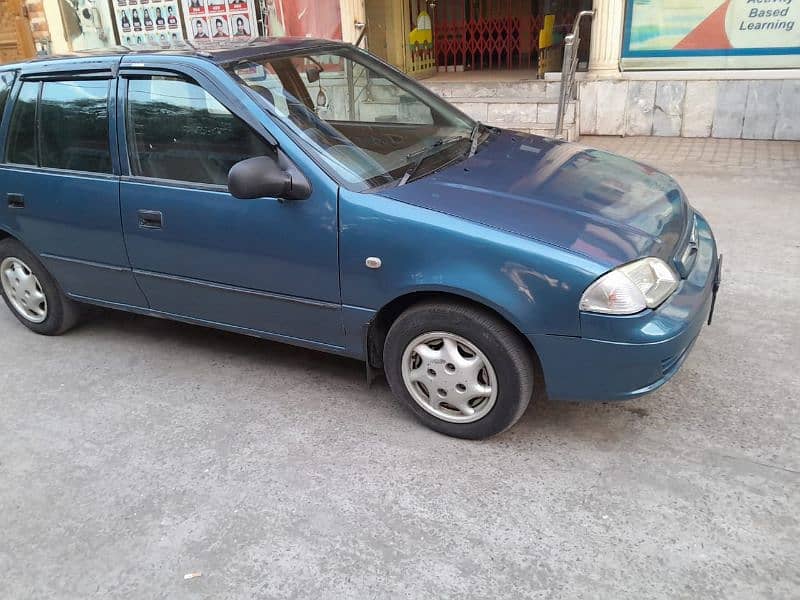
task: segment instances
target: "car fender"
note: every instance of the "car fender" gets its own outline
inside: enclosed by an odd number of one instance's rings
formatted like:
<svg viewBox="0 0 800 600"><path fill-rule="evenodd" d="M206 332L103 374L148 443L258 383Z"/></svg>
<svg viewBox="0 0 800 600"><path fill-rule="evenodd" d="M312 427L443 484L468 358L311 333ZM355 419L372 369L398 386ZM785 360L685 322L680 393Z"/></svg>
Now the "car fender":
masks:
<svg viewBox="0 0 800 600"><path fill-rule="evenodd" d="M360 329L359 324L367 323L383 308L398 298L412 294L440 294L461 297L489 308L499 314L523 334L539 333L574 336L580 335L578 303L585 287L603 272L603 267L586 258L549 245L455 217L374 194L362 194L340 189L340 272L345 329ZM353 343L362 345L359 333Z"/></svg>

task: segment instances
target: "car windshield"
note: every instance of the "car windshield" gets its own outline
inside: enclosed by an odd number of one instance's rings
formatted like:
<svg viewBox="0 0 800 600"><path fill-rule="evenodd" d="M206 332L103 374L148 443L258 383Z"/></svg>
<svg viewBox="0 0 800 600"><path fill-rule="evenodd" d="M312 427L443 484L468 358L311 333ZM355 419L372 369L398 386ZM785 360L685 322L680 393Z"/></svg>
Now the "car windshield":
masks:
<svg viewBox="0 0 800 600"><path fill-rule="evenodd" d="M403 184L462 158L474 151L476 139L483 134L476 123L411 79L354 48L336 48L331 50L247 59L229 66L228 71L245 87L255 93L280 124L291 131L332 176L348 188L360 191L378 186Z"/></svg>

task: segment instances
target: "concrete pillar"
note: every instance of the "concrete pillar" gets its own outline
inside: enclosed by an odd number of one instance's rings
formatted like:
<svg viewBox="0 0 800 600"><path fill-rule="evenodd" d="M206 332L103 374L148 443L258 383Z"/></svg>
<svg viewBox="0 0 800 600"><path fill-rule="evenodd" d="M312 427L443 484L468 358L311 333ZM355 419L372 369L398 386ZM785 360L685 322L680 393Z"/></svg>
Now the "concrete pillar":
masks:
<svg viewBox="0 0 800 600"><path fill-rule="evenodd" d="M621 52L625 4L625 0L594 0L593 6L596 12L592 22L590 46L589 71L599 75L613 75L619 73L619 64Z"/></svg>
<svg viewBox="0 0 800 600"><path fill-rule="evenodd" d="M346 42L354 43L361 33L361 27L366 21L364 0L339 0L342 25L342 39Z"/></svg>

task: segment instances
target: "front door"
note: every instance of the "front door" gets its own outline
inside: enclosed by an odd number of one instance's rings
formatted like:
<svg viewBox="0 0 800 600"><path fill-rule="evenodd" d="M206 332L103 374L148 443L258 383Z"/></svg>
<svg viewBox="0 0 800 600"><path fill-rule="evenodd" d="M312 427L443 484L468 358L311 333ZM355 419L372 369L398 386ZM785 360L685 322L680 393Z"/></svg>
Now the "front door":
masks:
<svg viewBox="0 0 800 600"><path fill-rule="evenodd" d="M257 334L266 334L335 347L343 345L338 269L337 214L337 189L331 181L312 177L313 195L303 201L283 201L273 198L239 200L227 193L227 172L234 163L246 158L271 154L276 151L220 101L193 80L173 75L144 75L122 72L120 91L126 110L120 121L121 156L128 152L130 172L122 177L121 198L123 228L131 263L152 310Z"/></svg>

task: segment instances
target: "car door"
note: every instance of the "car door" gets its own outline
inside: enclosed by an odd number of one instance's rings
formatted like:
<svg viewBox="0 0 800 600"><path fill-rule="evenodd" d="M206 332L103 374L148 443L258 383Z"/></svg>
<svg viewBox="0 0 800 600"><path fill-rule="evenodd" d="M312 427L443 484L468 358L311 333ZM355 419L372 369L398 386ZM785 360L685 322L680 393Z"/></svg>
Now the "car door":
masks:
<svg viewBox="0 0 800 600"><path fill-rule="evenodd" d="M108 109L114 102L113 62L98 60L91 63L55 63L39 67L35 63L25 65L14 87L3 125L6 143L0 174L5 197L0 200L11 232L39 256L67 294L80 299L146 307L146 302L133 277L126 253L120 223L118 162L116 158L116 142L115 111Z"/></svg>
<svg viewBox="0 0 800 600"><path fill-rule="evenodd" d="M122 68L120 83L121 105L120 128L121 155L128 155L121 184L122 222L129 255L137 280L155 311L257 334L265 334L339 348L343 343L338 267L337 186L319 173L306 173L313 185L312 197L301 201L284 201L274 198L243 200L234 198L227 190L227 172L234 163L253 156L274 155L277 151L213 94L195 79L176 72L154 72Z"/></svg>

